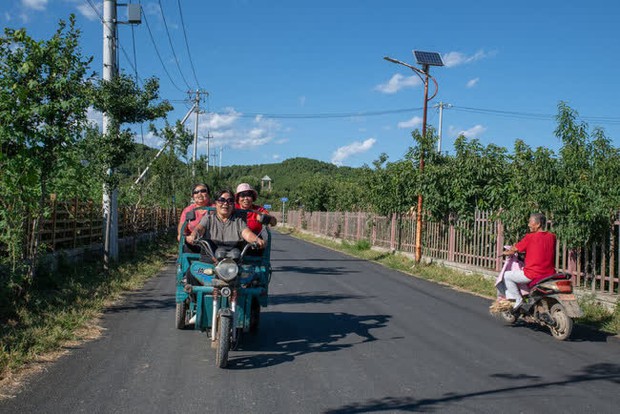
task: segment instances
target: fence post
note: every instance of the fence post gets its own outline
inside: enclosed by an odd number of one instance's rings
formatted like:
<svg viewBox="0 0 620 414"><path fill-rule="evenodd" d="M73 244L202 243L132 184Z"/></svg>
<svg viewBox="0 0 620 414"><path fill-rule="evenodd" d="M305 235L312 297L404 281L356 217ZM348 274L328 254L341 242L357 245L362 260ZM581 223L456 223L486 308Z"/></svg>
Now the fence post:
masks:
<svg viewBox="0 0 620 414"><path fill-rule="evenodd" d="M500 219L496 221L497 225L496 252L496 263L495 267L496 271L500 271L502 268L502 259L501 255L504 250L504 228L503 223Z"/></svg>
<svg viewBox="0 0 620 414"><path fill-rule="evenodd" d="M448 261L453 262L455 261L455 253L456 239L456 235L454 225L454 221L452 216L450 216L449 219L449 230L448 235L449 233L448 242Z"/></svg>
<svg viewBox="0 0 620 414"><path fill-rule="evenodd" d="M77 223L78 205L78 201L77 196L74 200L73 217L73 248L75 248L77 244Z"/></svg>
<svg viewBox="0 0 620 414"><path fill-rule="evenodd" d="M393 251L395 250L395 240L396 234L395 236L396 230L396 213L392 213L390 231L390 250Z"/></svg>
<svg viewBox="0 0 620 414"><path fill-rule="evenodd" d="M57 225L56 218L57 220L56 213L57 206L56 201L56 193L51 193L50 196L52 203L52 240L51 245L52 251L56 250L55 242L56 244L56 231Z"/></svg>

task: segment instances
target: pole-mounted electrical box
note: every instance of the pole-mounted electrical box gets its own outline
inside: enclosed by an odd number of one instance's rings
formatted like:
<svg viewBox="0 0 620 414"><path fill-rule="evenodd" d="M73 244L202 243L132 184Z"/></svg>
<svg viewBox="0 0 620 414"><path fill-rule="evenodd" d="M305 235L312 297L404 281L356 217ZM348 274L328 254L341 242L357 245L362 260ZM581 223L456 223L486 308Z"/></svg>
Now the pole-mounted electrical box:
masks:
<svg viewBox="0 0 620 414"><path fill-rule="evenodd" d="M131 24L141 24L141 5L139 4L127 4L127 9L128 23Z"/></svg>

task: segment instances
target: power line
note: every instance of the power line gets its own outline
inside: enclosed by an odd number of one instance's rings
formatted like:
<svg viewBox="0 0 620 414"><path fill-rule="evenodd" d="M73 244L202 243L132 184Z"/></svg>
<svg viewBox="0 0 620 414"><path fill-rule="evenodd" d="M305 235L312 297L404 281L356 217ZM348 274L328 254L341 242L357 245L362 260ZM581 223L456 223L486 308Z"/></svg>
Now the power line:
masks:
<svg viewBox="0 0 620 414"><path fill-rule="evenodd" d="M279 114L257 113L247 113L239 114L239 117L252 118L257 116L261 116L265 118L278 119L316 119L339 118L345 118L367 116L376 116L418 111L423 109L419 107L417 108L409 108L392 110L372 111L351 112L341 113L327 113L305 114ZM220 115L225 115L225 113L220 113Z"/></svg>
<svg viewBox="0 0 620 414"><path fill-rule="evenodd" d="M175 62L180 74L188 89L191 89L191 87L184 76L179 63L171 38L163 10L163 6L162 5L161 0L159 0L159 7L162 17L165 29L169 42Z"/></svg>
<svg viewBox="0 0 620 414"><path fill-rule="evenodd" d="M154 47L159 60L165 72L173 86L180 92L184 92L181 88L177 86L172 77L168 71L159 51L150 28L150 26L146 17L146 14L144 10L141 5L141 7L142 13L146 24L149 35L149 36Z"/></svg>
<svg viewBox="0 0 620 414"><path fill-rule="evenodd" d="M191 55L190 48L188 42L183 15L180 3L180 0L177 0L177 3L179 11L184 38L190 64L194 78L199 89L201 89L200 84L198 80L193 62Z"/></svg>

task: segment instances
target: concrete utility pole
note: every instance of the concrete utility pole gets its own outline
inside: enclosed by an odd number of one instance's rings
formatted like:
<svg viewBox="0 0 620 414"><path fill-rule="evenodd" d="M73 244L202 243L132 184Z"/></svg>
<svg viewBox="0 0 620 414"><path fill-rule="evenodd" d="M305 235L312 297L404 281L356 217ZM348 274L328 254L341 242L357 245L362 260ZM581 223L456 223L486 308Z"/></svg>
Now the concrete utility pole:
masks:
<svg viewBox="0 0 620 414"><path fill-rule="evenodd" d="M198 131L199 118L200 108L200 103L201 95L208 95L207 91L197 89L195 92L195 96L194 105L196 117L195 118L195 126L193 146L192 167L192 178L195 178L196 162L197 153Z"/></svg>
<svg viewBox="0 0 620 414"><path fill-rule="evenodd" d="M207 163L206 167L207 173L209 172L210 162L209 156L210 152L210 140L212 137L210 134L210 132L208 132L206 137L207 143Z"/></svg>
<svg viewBox="0 0 620 414"><path fill-rule="evenodd" d="M437 103L439 104L434 105L435 108L439 108L439 118L438 139L438 153L441 153L442 143L442 134L443 112L443 108L451 108L452 106L451 104L447 104L442 102Z"/></svg>
<svg viewBox="0 0 620 414"><path fill-rule="evenodd" d="M103 0L103 81L110 81L118 75L117 54L117 27L118 23L131 24L141 24L141 5L131 4L120 4L127 7L128 20L120 23L117 18L117 0ZM108 270L110 262L118 260L118 193L117 189L112 190L104 184L102 201L103 213L104 269ZM109 114L103 113L102 132L104 137L108 134L118 134L117 125L113 131ZM113 172L111 166L108 166L107 175L111 176Z"/></svg>
<svg viewBox="0 0 620 414"><path fill-rule="evenodd" d="M110 81L117 75L118 71L116 60L116 31L117 15L116 0L104 0L103 5L103 81ZM104 268L107 270L111 261L116 261L118 258L118 226L117 203L117 190L110 191L109 185L104 184L103 193L104 247ZM110 131L110 116L105 112L103 115L102 132L104 136L109 133L114 133L114 131ZM108 168L107 174L112 175L112 169Z"/></svg>

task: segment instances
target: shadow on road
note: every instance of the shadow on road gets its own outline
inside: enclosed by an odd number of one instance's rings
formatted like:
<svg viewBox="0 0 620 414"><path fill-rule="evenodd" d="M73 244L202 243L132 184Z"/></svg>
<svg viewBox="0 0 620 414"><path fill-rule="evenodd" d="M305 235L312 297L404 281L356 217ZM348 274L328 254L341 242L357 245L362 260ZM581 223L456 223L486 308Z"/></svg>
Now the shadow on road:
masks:
<svg viewBox="0 0 620 414"><path fill-rule="evenodd" d="M565 379L557 381L541 382L539 378L523 374L493 374L492 378L500 378L511 381L530 381L535 383L502 387L468 393L446 393L442 396L437 398L423 398L419 399L412 397L387 397L379 399L372 399L365 402L350 404L337 408L325 411L325 413L336 414L347 414L377 412L387 411L392 412L396 411L409 412L423 412L442 411L448 409L452 404L479 397L504 396L517 391L556 389L561 393L561 388L568 385L597 381L614 383L620 385L620 364L601 363L587 366L583 368L575 374L567 376Z"/></svg>
<svg viewBox="0 0 620 414"><path fill-rule="evenodd" d="M358 295L335 294L327 292L318 292L287 294L274 294L269 296L269 305L272 306L287 304L329 304L337 301L346 300L372 299L376 296Z"/></svg>
<svg viewBox="0 0 620 414"><path fill-rule="evenodd" d="M336 267L332 266L326 267L302 266L275 266L272 271L281 272L287 272L307 274L314 275L342 275L346 274L359 273L358 271L353 271L345 267Z"/></svg>
<svg viewBox="0 0 620 414"><path fill-rule="evenodd" d="M121 302L106 309L104 313L109 314L134 311L144 312L159 309L170 309L175 308L176 304L175 297L175 292L162 295L161 294L154 298L153 296L152 289L142 290L143 291L128 294Z"/></svg>
<svg viewBox="0 0 620 414"><path fill-rule="evenodd" d="M585 325L575 324L571 335L568 341L573 342L606 342L615 335L594 329L596 328ZM515 324L508 327L515 329L530 329L551 335L549 329L534 323L530 323L520 320Z"/></svg>
<svg viewBox="0 0 620 414"><path fill-rule="evenodd" d="M297 357L310 353L325 352L332 352L369 342L378 340L370 331L374 329L378 329L386 326L391 316L387 315L354 315L346 313L306 313L284 312L266 312L261 317L261 327L257 337L244 336L239 351L246 351L259 352L255 355L238 357L230 356L228 368L232 370L262 368L292 361Z"/></svg>

